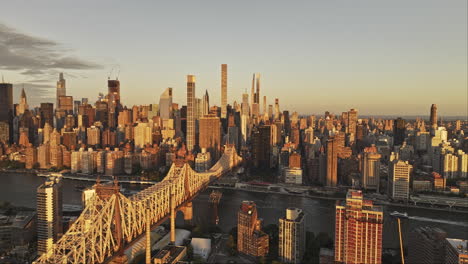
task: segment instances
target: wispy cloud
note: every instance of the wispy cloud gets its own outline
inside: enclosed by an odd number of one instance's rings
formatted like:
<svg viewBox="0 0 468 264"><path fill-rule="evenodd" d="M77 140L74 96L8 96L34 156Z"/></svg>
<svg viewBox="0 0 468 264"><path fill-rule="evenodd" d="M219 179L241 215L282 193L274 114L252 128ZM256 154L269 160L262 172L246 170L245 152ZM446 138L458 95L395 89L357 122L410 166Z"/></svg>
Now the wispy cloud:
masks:
<svg viewBox="0 0 468 264"><path fill-rule="evenodd" d="M33 104L37 104L45 99L50 99L53 94L54 85L59 72L65 71L67 76L83 78L84 74L78 71L98 69L103 67L95 62L88 61L71 55L72 51L68 48L55 41L23 33L0 22L0 71L3 70L13 71L24 76L23 81L14 84L15 88L15 94L19 94L23 85L24 85L28 98Z"/></svg>
<svg viewBox="0 0 468 264"><path fill-rule="evenodd" d="M58 43L54 41L22 33L12 28L0 23L0 69L20 71L23 75L39 75L49 73L50 70L77 70L96 69L101 67L99 64L68 55L69 51L63 47Z"/></svg>

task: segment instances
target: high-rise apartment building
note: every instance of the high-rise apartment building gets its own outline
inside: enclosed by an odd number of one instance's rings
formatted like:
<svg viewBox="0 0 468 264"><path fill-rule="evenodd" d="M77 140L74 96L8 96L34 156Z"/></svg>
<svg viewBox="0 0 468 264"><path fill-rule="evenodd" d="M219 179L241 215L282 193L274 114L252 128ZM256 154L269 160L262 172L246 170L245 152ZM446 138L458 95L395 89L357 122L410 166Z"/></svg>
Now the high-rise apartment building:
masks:
<svg viewBox="0 0 468 264"><path fill-rule="evenodd" d="M389 168L388 195L393 199L396 200L401 200L406 201L409 197L409 192L410 174L412 170L412 165L409 164L408 161L394 160L390 163Z"/></svg>
<svg viewBox="0 0 468 264"><path fill-rule="evenodd" d="M305 251L305 231L305 216L304 212L300 209L296 208L287 208L285 217L279 219L279 247L278 256L281 262L286 263L302 263L302 259Z"/></svg>
<svg viewBox="0 0 468 264"><path fill-rule="evenodd" d="M261 167L270 168L270 162L272 147L271 125L258 126L256 131L253 132L252 139L252 147L254 162L254 167Z"/></svg>
<svg viewBox="0 0 468 264"><path fill-rule="evenodd" d="M221 125L220 118L214 115L207 115L199 119L199 145L201 149L206 149L207 152L210 152L212 159L216 161L219 159L221 147Z"/></svg>
<svg viewBox="0 0 468 264"><path fill-rule="evenodd" d="M37 248L39 256L50 251L53 245L59 238L63 231L62 228L62 194L60 178L53 177L46 180L46 182L37 188L37 230L38 244Z"/></svg>
<svg viewBox="0 0 468 264"><path fill-rule="evenodd" d="M380 161L381 155L377 152L376 148L366 148L361 156L361 167L362 183L362 187L367 190L372 190L379 191L380 175Z"/></svg>
<svg viewBox="0 0 468 264"><path fill-rule="evenodd" d="M446 238L446 246L444 264L468 264L468 240L462 239Z"/></svg>
<svg viewBox="0 0 468 264"><path fill-rule="evenodd" d="M446 232L436 227L420 226L411 231L408 239L407 246L408 253L407 258L407 264L423 264L444 263L445 247L445 240L447 236Z"/></svg>
<svg viewBox="0 0 468 264"><path fill-rule="evenodd" d="M60 97L62 96L66 96L66 81L63 76L63 73L60 73L59 76L59 80L57 81L56 88L56 105L57 109L60 109L61 105L60 104Z"/></svg>
<svg viewBox="0 0 468 264"><path fill-rule="evenodd" d="M227 64L222 64L221 67L221 118L227 118Z"/></svg>
<svg viewBox="0 0 468 264"><path fill-rule="evenodd" d="M195 144L195 111L194 107L195 99L195 82L196 80L194 75L187 75L187 128L186 137L187 149L190 153L194 148Z"/></svg>
<svg viewBox="0 0 468 264"><path fill-rule="evenodd" d="M261 230L262 223L262 219L258 218L258 214L257 210L256 205L253 201L243 201L238 212L238 223L237 227L238 229L237 248L239 252L245 254L250 255L255 257L264 256L268 255L269 245L269 236Z"/></svg>
<svg viewBox="0 0 468 264"><path fill-rule="evenodd" d="M401 118L397 118L394 122L394 146L397 146L402 145L402 144L405 139L406 126L406 122L405 120Z"/></svg>
<svg viewBox="0 0 468 264"><path fill-rule="evenodd" d="M338 180L338 158L346 158L351 156L351 150L349 147L345 147L345 133L341 132L329 137L327 141L327 167L326 182L326 186L333 187L337 186Z"/></svg>
<svg viewBox="0 0 468 264"><path fill-rule="evenodd" d="M349 190L347 194L345 202L337 202L336 209L335 238L335 261L339 263L360 264L372 263L373 264L378 264L382 263L382 242L383 220L383 212L382 208L378 206L374 206L372 200L364 200L362 192L355 190Z"/></svg>

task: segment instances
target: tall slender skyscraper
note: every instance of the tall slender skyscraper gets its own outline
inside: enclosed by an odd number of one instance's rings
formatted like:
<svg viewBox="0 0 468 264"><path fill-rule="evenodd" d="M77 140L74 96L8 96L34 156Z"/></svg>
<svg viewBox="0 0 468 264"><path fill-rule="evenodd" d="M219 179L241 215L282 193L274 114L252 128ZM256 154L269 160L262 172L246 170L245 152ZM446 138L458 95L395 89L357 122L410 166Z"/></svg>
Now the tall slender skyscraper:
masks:
<svg viewBox="0 0 468 264"><path fill-rule="evenodd" d="M173 96L172 93L172 89L173 88L169 87L161 94L159 102L159 107L160 115L161 119L166 120L171 118L172 100Z"/></svg>
<svg viewBox="0 0 468 264"><path fill-rule="evenodd" d="M227 116L227 64L222 64L221 67L221 118L226 118Z"/></svg>
<svg viewBox="0 0 468 264"><path fill-rule="evenodd" d="M56 90L56 105L57 109L60 108L60 104L59 99L61 96L66 96L66 81L63 76L63 73L60 73L59 76L59 80L57 81Z"/></svg>
<svg viewBox="0 0 468 264"><path fill-rule="evenodd" d="M382 208L378 206L374 206L372 200L364 200L362 192L355 190L349 190L346 198L346 202L337 202L336 209L335 236L335 262L340 263L345 263L378 264L382 263L382 242L383 220L383 212Z"/></svg>
<svg viewBox="0 0 468 264"><path fill-rule="evenodd" d="M195 111L194 107L195 95L195 82L196 80L194 75L187 75L187 136L186 134L187 150L191 152L194 148L195 142L195 115L194 111Z"/></svg>
<svg viewBox="0 0 468 264"><path fill-rule="evenodd" d="M207 91L207 89L205 94L205 96L204 94L202 101L203 99L202 104L202 116L208 115L209 113L209 107L210 109L209 102L209 95Z"/></svg>
<svg viewBox="0 0 468 264"><path fill-rule="evenodd" d="M37 189L37 230L38 244L37 248L39 256L49 251L57 241L62 231L62 194L60 178L54 178L49 179Z"/></svg>
<svg viewBox="0 0 468 264"><path fill-rule="evenodd" d="M435 129L437 129L437 106L436 104L432 104L431 106L430 115L430 119L431 127Z"/></svg>
<svg viewBox="0 0 468 264"><path fill-rule="evenodd" d="M24 86L21 93L20 100L18 109L18 113L16 113L17 115L22 114L24 114L26 110L28 110L29 107L28 106L26 94L24 88Z"/></svg>

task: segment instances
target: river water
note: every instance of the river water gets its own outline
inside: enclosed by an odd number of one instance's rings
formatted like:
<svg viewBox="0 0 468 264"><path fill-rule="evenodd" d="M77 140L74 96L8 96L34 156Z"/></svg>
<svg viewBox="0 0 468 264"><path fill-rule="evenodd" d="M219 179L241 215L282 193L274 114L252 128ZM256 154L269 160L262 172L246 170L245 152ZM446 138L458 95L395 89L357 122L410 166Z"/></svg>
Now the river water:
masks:
<svg viewBox="0 0 468 264"><path fill-rule="evenodd" d="M264 219L264 225L273 224L278 224L278 219L284 216L286 207L297 207L303 209L306 214L306 229L315 233L325 232L334 237L335 208L334 210L335 201L305 198L304 197L275 194L255 193L237 190L224 190L218 210L220 228L226 232L237 225L237 212L242 201L251 200L257 203L259 217ZM456 238L468 239L468 214L448 212L414 208L405 208L389 206L383 206L384 212L384 225L383 244L384 248L398 248L398 229L395 221L388 213L395 211L406 211L410 218L403 221L403 232L405 241L411 230L419 226L425 226L438 227L447 232L449 237ZM44 178L31 175L12 174L0 173L0 201L8 201L15 205L36 208L36 188L44 182ZM194 223L206 222L210 221L211 212L209 206L209 194L212 190L206 190L197 197L193 202ZM67 204L81 205L81 193L74 188L78 186L93 186L92 182L77 181L64 179L63 184L63 201ZM123 184L123 188L131 190L140 190L145 185ZM177 223L182 223L182 217L180 212Z"/></svg>

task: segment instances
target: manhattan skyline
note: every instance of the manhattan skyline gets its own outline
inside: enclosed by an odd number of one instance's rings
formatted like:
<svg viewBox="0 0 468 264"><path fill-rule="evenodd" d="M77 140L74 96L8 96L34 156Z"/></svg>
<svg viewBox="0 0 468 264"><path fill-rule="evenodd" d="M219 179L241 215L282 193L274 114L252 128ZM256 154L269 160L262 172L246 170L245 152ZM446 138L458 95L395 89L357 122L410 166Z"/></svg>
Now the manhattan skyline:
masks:
<svg viewBox="0 0 468 264"><path fill-rule="evenodd" d="M168 87L174 88L174 102L185 104L185 75L192 74L198 77L196 97L200 97L208 90L212 104L221 106L219 63L229 64L228 93L227 103L241 102L241 94L249 90L252 71L261 73L262 91L270 104L274 104L274 98L281 98L280 107L303 114L322 113L327 110L334 112L356 107L362 115L414 115L427 116L427 102L436 103L440 108L440 116L463 116L467 114L467 32L466 1L442 3L435 1L422 1L382 3L360 1L352 4L343 2L334 3L296 2L293 6L278 2L236 3L207 2L174 6L170 4L161 5L145 2L136 6L129 3L99 2L92 8L66 3L5 3L4 10L21 10L21 20L14 11L3 15L0 21L0 70L6 81L14 84L14 101L18 102L23 82L32 106L37 106L41 102L54 102L55 82L59 71L66 74L68 94L78 97L87 97L94 101L98 92L105 92L107 77L114 78L118 75L122 85L122 93L127 105L157 103L161 93Z"/></svg>

